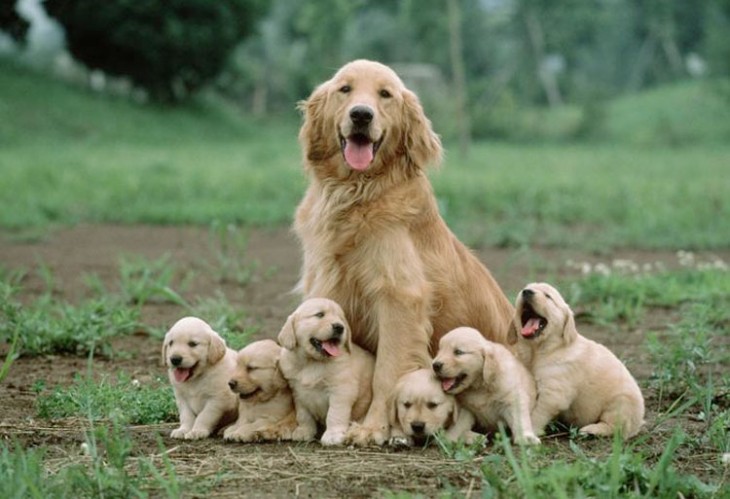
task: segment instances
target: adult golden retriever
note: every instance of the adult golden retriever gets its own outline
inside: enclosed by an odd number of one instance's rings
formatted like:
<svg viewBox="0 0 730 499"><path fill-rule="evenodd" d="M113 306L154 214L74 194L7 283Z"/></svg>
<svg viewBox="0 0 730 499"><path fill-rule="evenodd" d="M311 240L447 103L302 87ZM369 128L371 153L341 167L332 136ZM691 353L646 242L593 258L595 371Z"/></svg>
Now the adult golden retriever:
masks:
<svg viewBox="0 0 730 499"><path fill-rule="evenodd" d="M636 435L643 424L644 400L637 383L623 363L605 346L584 337L577 332L573 312L556 288L546 283L531 283L518 294L514 320L509 331L509 342L515 344L517 355L534 375L539 395L532 416L533 429L539 435L554 417L579 427L581 433L608 437L618 430L627 438Z"/></svg>
<svg viewBox="0 0 730 499"><path fill-rule="evenodd" d="M487 269L450 231L441 217L425 169L428 164L440 162L442 147L415 94L407 89L393 70L374 61L358 60L344 65L330 80L320 85L300 107L305 117L299 135L309 179L308 189L296 212L294 227L303 248L303 267L299 287L305 298L318 296L333 299L341 305L351 323L354 341L377 355L372 404L358 435L353 435L352 444L384 443L388 436L388 403L394 382L404 373L430 366L429 350L434 351L442 334L460 325L475 327L491 339L503 343L513 307Z"/></svg>

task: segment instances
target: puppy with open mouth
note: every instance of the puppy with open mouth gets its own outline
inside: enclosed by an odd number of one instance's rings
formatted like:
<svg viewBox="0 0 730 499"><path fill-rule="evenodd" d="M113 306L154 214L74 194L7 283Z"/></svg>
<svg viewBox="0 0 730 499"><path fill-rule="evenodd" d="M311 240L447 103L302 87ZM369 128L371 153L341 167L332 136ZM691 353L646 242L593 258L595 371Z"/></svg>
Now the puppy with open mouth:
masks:
<svg viewBox="0 0 730 499"><path fill-rule="evenodd" d="M579 334L576 327L573 312L556 288L546 283L531 283L518 294L516 301L516 312L508 333L508 342L514 346L516 354L531 372L535 379L539 396L531 417L537 434L541 434L548 423L555 418L579 427L581 433L608 436L619 430L626 439L636 434L643 424L644 410L643 396L635 380L621 361L606 347Z"/></svg>
<svg viewBox="0 0 730 499"><path fill-rule="evenodd" d="M295 403L297 426L292 435L293 440L306 441L314 439L318 431L318 425L324 425L325 430L321 438L322 445L340 445L344 442L351 424L362 419L368 410L372 396L372 382L374 359L371 354L352 342L352 332L340 306L332 300L321 298L305 300L289 317L277 338L282 347L280 366L283 375L291 387Z"/></svg>
<svg viewBox="0 0 730 499"><path fill-rule="evenodd" d="M173 387L180 420L180 427L171 432L170 437L193 440L208 437L219 429L234 421L237 417L238 399L228 388L227 384L236 362L236 352L226 346L225 340L204 321L195 317L185 317L176 322L165 336L162 349L162 358L168 369L169 378Z"/></svg>
<svg viewBox="0 0 730 499"><path fill-rule="evenodd" d="M433 370L440 379L443 391L455 396L461 408L457 422L445 435L452 440L463 438L471 439L470 433L475 423L488 431L495 431L500 423L508 425L515 443L528 444L540 444L533 430L530 414L535 405L536 393L534 381L527 370L508 349L501 345L485 339L476 329L461 326L449 332L440 339L438 352L432 364Z"/></svg>
<svg viewBox="0 0 730 499"><path fill-rule="evenodd" d="M225 440L243 442L275 440L290 440L296 425L293 399L290 387L279 369L279 362L281 347L273 340L268 339L253 342L238 352L236 366L231 375L228 385L230 389L239 399L238 418L235 424L226 428L223 435Z"/></svg>

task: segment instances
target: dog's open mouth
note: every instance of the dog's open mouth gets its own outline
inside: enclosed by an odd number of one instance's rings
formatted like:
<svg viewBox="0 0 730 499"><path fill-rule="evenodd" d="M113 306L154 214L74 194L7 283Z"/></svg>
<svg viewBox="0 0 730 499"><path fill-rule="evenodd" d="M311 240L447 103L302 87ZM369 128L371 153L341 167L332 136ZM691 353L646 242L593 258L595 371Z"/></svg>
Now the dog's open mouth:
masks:
<svg viewBox="0 0 730 499"><path fill-rule="evenodd" d="M328 340L322 341L315 338L311 338L310 342L315 349L322 355L326 357L335 357L341 355L340 342L340 338L333 338Z"/></svg>
<svg viewBox="0 0 730 499"><path fill-rule="evenodd" d="M261 387L257 387L257 388L251 391L246 393L243 392L239 392L239 396L241 400L249 399L261 391Z"/></svg>
<svg viewBox="0 0 730 499"><path fill-rule="evenodd" d="M535 312L533 308L530 304L526 303L523 306L523 310L521 316L521 320L522 328L521 333L524 338L529 339L537 338L541 334L548 323L546 319Z"/></svg>
<svg viewBox="0 0 730 499"><path fill-rule="evenodd" d="M445 392L453 391L455 389L463 382L466 377L465 372L453 378L441 378L441 382L442 390Z"/></svg>
<svg viewBox="0 0 730 499"><path fill-rule="evenodd" d="M383 139L373 142L369 136L363 133L354 133L346 137L340 136L340 140L341 146L345 160L350 167L358 171L364 171L370 166L381 144Z"/></svg>
<svg viewBox="0 0 730 499"><path fill-rule="evenodd" d="M178 367L174 368L173 373L175 380L179 383L183 383L189 380L193 376L195 368L197 367L197 363L190 367Z"/></svg>

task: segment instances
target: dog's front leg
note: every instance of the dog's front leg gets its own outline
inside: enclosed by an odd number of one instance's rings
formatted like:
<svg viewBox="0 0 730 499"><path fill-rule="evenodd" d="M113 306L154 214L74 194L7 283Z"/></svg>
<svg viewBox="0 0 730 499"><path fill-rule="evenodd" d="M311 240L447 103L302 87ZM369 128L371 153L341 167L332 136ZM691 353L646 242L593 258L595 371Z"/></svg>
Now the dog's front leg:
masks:
<svg viewBox="0 0 730 499"><path fill-rule="evenodd" d="M192 429L195 422L195 415L190 407L184 401L177 397L176 398L176 403L178 407L180 422L180 426L170 433L171 438L181 439L185 438L185 435Z"/></svg>
<svg viewBox="0 0 730 499"><path fill-rule="evenodd" d="M340 445L344 443L346 434L350 423L352 407L355 402L351 396L334 393L329 400L329 407L326 419L326 429L321 438L321 443L326 446L333 445ZM357 390L357 386L354 386L355 390Z"/></svg>
<svg viewBox="0 0 730 499"><path fill-rule="evenodd" d="M211 434L220 421L225 411L221 404L214 401L210 401L204 406L203 410L199 413L195 419L195 423L190 431L186 433L184 438L188 440L195 440L205 438L211 435Z"/></svg>

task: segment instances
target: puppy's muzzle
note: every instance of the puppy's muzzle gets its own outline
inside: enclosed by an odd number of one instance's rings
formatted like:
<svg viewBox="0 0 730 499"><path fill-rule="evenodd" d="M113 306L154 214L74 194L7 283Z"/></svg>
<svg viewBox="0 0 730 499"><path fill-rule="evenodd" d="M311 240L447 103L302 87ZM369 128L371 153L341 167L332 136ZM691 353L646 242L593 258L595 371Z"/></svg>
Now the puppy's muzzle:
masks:
<svg viewBox="0 0 730 499"><path fill-rule="evenodd" d="M432 367L434 371L436 374L440 374L442 369L443 369L443 363L441 362L435 361L437 362L433 362Z"/></svg>
<svg viewBox="0 0 730 499"><path fill-rule="evenodd" d="M183 360L182 356L176 355L170 357L170 361L171 365L175 367L179 367L181 364Z"/></svg>
<svg viewBox="0 0 730 499"><path fill-rule="evenodd" d="M425 428L426 426L424 422L419 421L415 421L410 424L412 432L416 435L423 435L425 432Z"/></svg>

